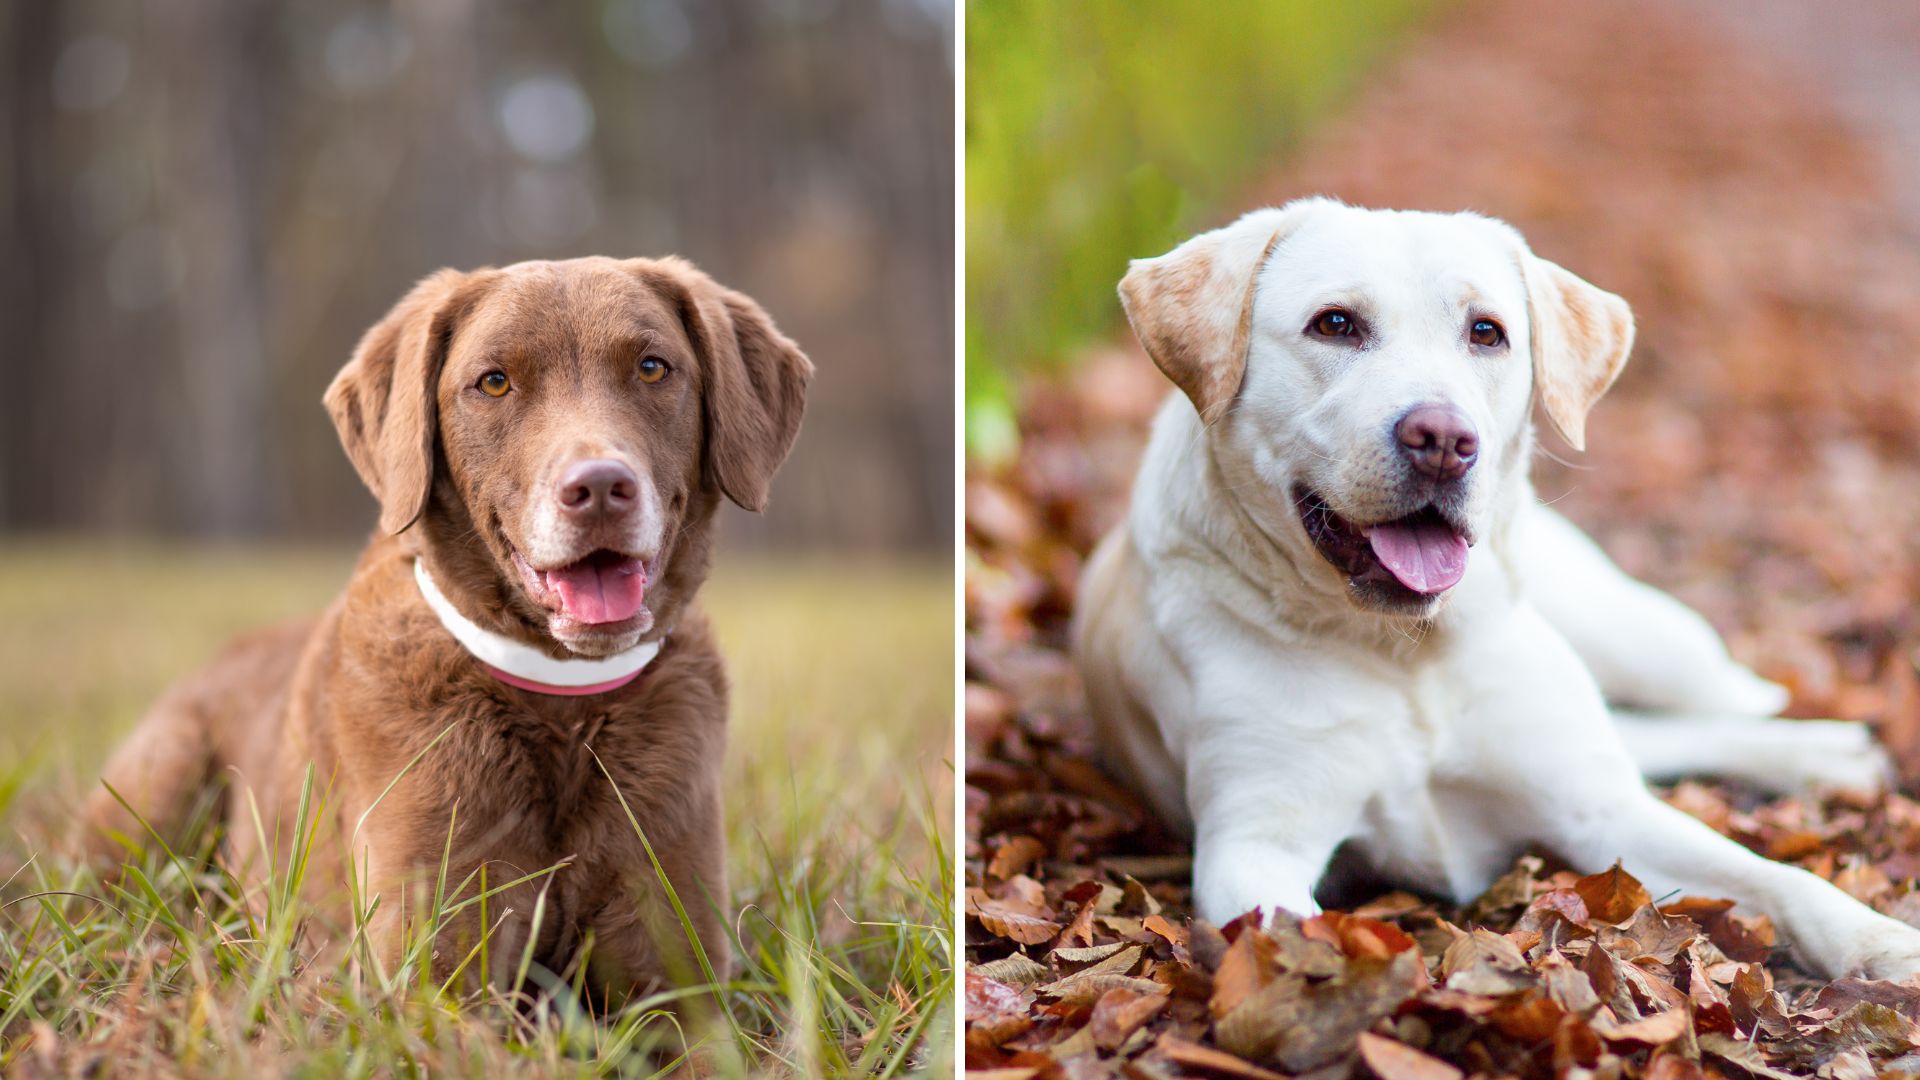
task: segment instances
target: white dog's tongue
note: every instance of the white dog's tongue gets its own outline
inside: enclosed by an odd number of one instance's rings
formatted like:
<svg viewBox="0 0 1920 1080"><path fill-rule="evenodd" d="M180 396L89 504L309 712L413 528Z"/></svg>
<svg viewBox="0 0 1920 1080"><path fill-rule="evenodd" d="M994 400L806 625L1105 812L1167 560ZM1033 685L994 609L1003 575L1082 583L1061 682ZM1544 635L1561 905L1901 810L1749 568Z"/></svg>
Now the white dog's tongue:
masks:
<svg viewBox="0 0 1920 1080"><path fill-rule="evenodd" d="M621 622L634 616L643 604L647 580L642 564L636 559L608 560L589 558L569 566L546 573L547 584L558 594L565 614L581 623L600 624Z"/></svg>
<svg viewBox="0 0 1920 1080"><path fill-rule="evenodd" d="M1372 550L1384 567L1406 588L1424 595L1438 594L1457 584L1464 574L1468 556L1468 545L1464 537L1440 522L1432 520L1401 521L1374 526L1368 535Z"/></svg>

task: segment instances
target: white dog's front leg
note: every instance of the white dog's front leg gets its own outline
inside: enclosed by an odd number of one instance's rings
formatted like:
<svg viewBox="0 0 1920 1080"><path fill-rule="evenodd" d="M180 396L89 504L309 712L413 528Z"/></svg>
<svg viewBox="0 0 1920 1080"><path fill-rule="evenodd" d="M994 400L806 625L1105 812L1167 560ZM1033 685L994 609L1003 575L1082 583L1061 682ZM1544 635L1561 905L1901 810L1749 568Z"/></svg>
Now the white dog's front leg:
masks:
<svg viewBox="0 0 1920 1080"><path fill-rule="evenodd" d="M1518 845L1542 843L1585 872L1599 871L1618 860L1657 897L1677 893L1733 899L1744 911L1768 914L1804 964L1823 975L1864 974L1874 978L1905 979L1920 973L1920 931L1879 914L1808 872L1763 858L1650 794L1593 683L1571 650L1531 609L1521 608L1507 626L1472 638L1463 649L1471 722L1463 724L1463 752L1449 770L1448 806L1456 826L1489 829Z"/></svg>
<svg viewBox="0 0 1920 1080"><path fill-rule="evenodd" d="M1809 872L1761 857L1644 791L1619 791L1619 801L1588 806L1557 821L1557 836L1542 838L1581 869L1594 871L1619 859L1657 898L1672 893L1733 899L1745 911L1766 913L1778 925L1786 942L1802 962L1822 976L1862 975L1869 978L1904 980L1920 974L1920 930L1875 912Z"/></svg>
<svg viewBox="0 0 1920 1080"><path fill-rule="evenodd" d="M1365 802L1378 787L1378 778L1354 763L1368 761L1351 728L1339 724L1302 730L1274 717L1281 705L1259 720L1216 718L1198 728L1207 734L1188 749L1187 794L1195 825L1194 900L1200 916L1219 925L1257 907L1269 918L1279 909L1304 917L1319 912L1312 896L1335 850L1358 831Z"/></svg>

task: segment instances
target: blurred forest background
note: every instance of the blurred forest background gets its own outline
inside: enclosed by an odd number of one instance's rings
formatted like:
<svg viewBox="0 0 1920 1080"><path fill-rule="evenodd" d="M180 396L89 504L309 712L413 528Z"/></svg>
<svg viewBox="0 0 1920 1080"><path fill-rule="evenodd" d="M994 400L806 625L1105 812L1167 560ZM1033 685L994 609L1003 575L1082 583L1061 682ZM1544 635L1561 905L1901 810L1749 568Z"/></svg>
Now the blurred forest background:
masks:
<svg viewBox="0 0 1920 1080"><path fill-rule="evenodd" d="M802 433L764 516L729 510L714 578L701 594L733 676L726 814L740 980L726 1000L756 1075L854 1074L878 1062L941 1069L951 1021L953 633L954 15L952 0L145 0L0 1L0 865L33 869L0 880L0 1074L27 1076L113 1068L194 1075L193 1054L248 1074L358 1075L369 1059L450 1075L656 1067L610 1025L565 1035L608 1056L590 1063L550 1025L528 1027L480 1009L422 1014L384 994L366 1015L326 969L308 968L266 1007L252 991L267 961L212 962L120 905L85 902L84 929L54 938L34 889L110 894L112 887L66 876L71 807L97 786L97 763L163 688L198 667L236 632L322 608L341 588L376 516L319 403L362 331L431 270L581 255L682 255L759 300L818 365ZM213 951L227 948L224 915L198 907L194 924ZM151 989L122 992L136 966Z"/></svg>
<svg viewBox="0 0 1920 1080"><path fill-rule="evenodd" d="M130 4L108 0L35 0L0 6L0 251L0 377L0 531L147 533L226 537L355 537L372 524L371 505L339 449L318 399L360 334L415 280L434 269L586 254L681 254L762 302L819 366L805 428L767 518L733 521L727 534L788 545L923 548L945 546L952 533L953 12L950 0L601 0L564 4L459 0L269 4L232 0Z"/></svg>

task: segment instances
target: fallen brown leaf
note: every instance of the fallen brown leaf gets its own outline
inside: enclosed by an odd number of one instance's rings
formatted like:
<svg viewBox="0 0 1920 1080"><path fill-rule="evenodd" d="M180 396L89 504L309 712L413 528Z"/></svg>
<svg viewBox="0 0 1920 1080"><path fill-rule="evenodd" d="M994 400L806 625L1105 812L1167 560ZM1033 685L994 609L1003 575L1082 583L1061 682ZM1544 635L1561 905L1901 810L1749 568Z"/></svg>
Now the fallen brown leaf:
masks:
<svg viewBox="0 0 1920 1080"><path fill-rule="evenodd" d="M1579 879L1573 887L1593 920L1604 923L1622 923L1632 917L1634 913L1651 902L1651 898L1640 882L1624 871L1620 864L1616 864L1607 871Z"/></svg>
<svg viewBox="0 0 1920 1080"><path fill-rule="evenodd" d="M1095 1045L1105 1050L1116 1050L1140 1027L1167 1006L1169 1000L1165 995L1142 994L1122 988L1107 991L1095 1004L1089 1025Z"/></svg>
<svg viewBox="0 0 1920 1080"><path fill-rule="evenodd" d="M1439 1059L1399 1042L1364 1031L1358 1038L1358 1047L1361 1057L1380 1080L1462 1080L1463 1074L1461 1070Z"/></svg>
<svg viewBox="0 0 1920 1080"><path fill-rule="evenodd" d="M1046 854L1046 846L1037 839L1027 836L1014 836L998 846L988 865L987 875L992 879L1005 880L1028 871L1034 862Z"/></svg>
<svg viewBox="0 0 1920 1080"><path fill-rule="evenodd" d="M1163 1035L1156 1044L1156 1049L1160 1055L1180 1065L1216 1075L1253 1080L1290 1080L1283 1074L1256 1066L1240 1058L1170 1035Z"/></svg>

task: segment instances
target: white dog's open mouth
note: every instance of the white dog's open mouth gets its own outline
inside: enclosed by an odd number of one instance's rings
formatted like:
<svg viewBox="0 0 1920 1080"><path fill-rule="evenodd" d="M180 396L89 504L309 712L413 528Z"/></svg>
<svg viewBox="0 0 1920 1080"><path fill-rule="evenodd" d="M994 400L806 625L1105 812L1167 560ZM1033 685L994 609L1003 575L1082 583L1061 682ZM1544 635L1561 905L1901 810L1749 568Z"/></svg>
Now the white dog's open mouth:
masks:
<svg viewBox="0 0 1920 1080"><path fill-rule="evenodd" d="M1467 531L1432 504L1406 516L1367 525L1356 524L1339 515L1317 493L1301 486L1295 489L1294 499L1305 530L1322 556L1332 565L1348 575L1353 584L1395 587L1422 597L1435 597L1456 585L1464 575L1471 541Z"/></svg>

